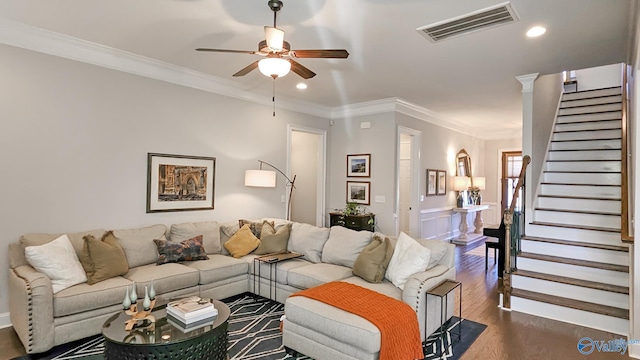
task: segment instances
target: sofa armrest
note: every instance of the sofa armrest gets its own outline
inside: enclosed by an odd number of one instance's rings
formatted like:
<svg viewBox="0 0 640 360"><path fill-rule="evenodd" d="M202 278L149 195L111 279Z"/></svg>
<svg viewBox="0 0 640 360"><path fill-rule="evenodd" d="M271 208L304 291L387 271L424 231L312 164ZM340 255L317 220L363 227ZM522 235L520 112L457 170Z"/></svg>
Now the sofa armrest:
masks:
<svg viewBox="0 0 640 360"><path fill-rule="evenodd" d="M53 291L51 281L45 274L38 272L29 265L22 265L9 270L9 303L11 323L28 353L37 353L46 351L54 346Z"/></svg>
<svg viewBox="0 0 640 360"><path fill-rule="evenodd" d="M435 304L426 305L426 292L443 281L448 279L455 280L456 274L455 267L448 267L444 265L437 265L431 269L414 274L406 281L402 295L402 300L413 308L416 312L419 322L421 335L423 339L441 325L437 324L435 320L425 324L425 319L436 319L437 310L436 312ZM426 314L429 314L429 318L425 318ZM437 318L439 321L439 315Z"/></svg>

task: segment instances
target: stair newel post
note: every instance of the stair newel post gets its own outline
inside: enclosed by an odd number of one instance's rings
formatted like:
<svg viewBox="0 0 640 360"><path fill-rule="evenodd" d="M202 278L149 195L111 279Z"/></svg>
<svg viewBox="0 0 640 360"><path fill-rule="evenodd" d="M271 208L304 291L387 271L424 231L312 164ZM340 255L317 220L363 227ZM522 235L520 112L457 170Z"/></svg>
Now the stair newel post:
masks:
<svg viewBox="0 0 640 360"><path fill-rule="evenodd" d="M510 309L510 299L512 290L511 283L511 251L512 247L511 236L511 227L513 220L513 214L511 210L506 210L504 213L505 235L505 261L503 273L503 308Z"/></svg>

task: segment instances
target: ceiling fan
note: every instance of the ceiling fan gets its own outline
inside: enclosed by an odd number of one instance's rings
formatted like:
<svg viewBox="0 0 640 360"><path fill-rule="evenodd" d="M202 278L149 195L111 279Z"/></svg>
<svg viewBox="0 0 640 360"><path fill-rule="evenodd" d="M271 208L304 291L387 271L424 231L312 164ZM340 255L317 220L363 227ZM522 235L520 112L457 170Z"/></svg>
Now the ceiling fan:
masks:
<svg viewBox="0 0 640 360"><path fill-rule="evenodd" d="M275 78L285 76L290 70L305 79L311 79L317 74L291 58L332 58L343 59L349 56L348 50L340 49L296 50L291 50L290 44L284 40L284 31L277 28L276 23L277 13L282 9L283 5L282 1L278 0L269 0L268 5L274 14L274 18L273 27L265 26L265 40L258 42L258 51L200 48L195 49L198 51L202 51L232 53L242 53L262 56L265 58L252 63L234 74L232 75L236 77L244 76L258 67L262 74Z"/></svg>

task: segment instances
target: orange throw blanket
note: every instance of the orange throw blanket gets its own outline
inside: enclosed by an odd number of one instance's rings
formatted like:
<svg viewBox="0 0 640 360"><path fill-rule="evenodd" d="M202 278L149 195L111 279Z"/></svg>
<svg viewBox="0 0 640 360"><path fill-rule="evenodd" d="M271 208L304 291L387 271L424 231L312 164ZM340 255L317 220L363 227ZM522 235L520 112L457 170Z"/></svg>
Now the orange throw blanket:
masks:
<svg viewBox="0 0 640 360"><path fill-rule="evenodd" d="M381 331L381 341L380 360L407 360L424 359L424 354L422 348L418 321L416 313L410 306L403 302L371 290L347 282L332 282L295 293L290 296L304 296L327 304L359 316L371 322Z"/></svg>

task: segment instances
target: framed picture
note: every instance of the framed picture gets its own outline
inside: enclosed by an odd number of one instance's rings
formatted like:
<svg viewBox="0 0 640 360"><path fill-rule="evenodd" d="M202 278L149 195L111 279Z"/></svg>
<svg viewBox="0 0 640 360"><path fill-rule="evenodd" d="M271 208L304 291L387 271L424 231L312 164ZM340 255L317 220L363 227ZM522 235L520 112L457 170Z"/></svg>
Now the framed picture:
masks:
<svg viewBox="0 0 640 360"><path fill-rule="evenodd" d="M438 170L437 173L437 195L445 195L447 191L447 180L446 171L442 170Z"/></svg>
<svg viewBox="0 0 640 360"><path fill-rule="evenodd" d="M426 195L429 196L433 196L437 195L437 178L438 180L437 172L439 171L431 169L427 169L427 190Z"/></svg>
<svg viewBox="0 0 640 360"><path fill-rule="evenodd" d="M146 213L175 211L206 210L214 209L214 190L216 157L206 157L148 153L147 200Z"/></svg>
<svg viewBox="0 0 640 360"><path fill-rule="evenodd" d="M352 202L364 205L370 205L370 182L355 182L347 181L347 202Z"/></svg>
<svg viewBox="0 0 640 360"><path fill-rule="evenodd" d="M370 168L371 154L354 154L350 155L347 155L347 177L370 177Z"/></svg>

